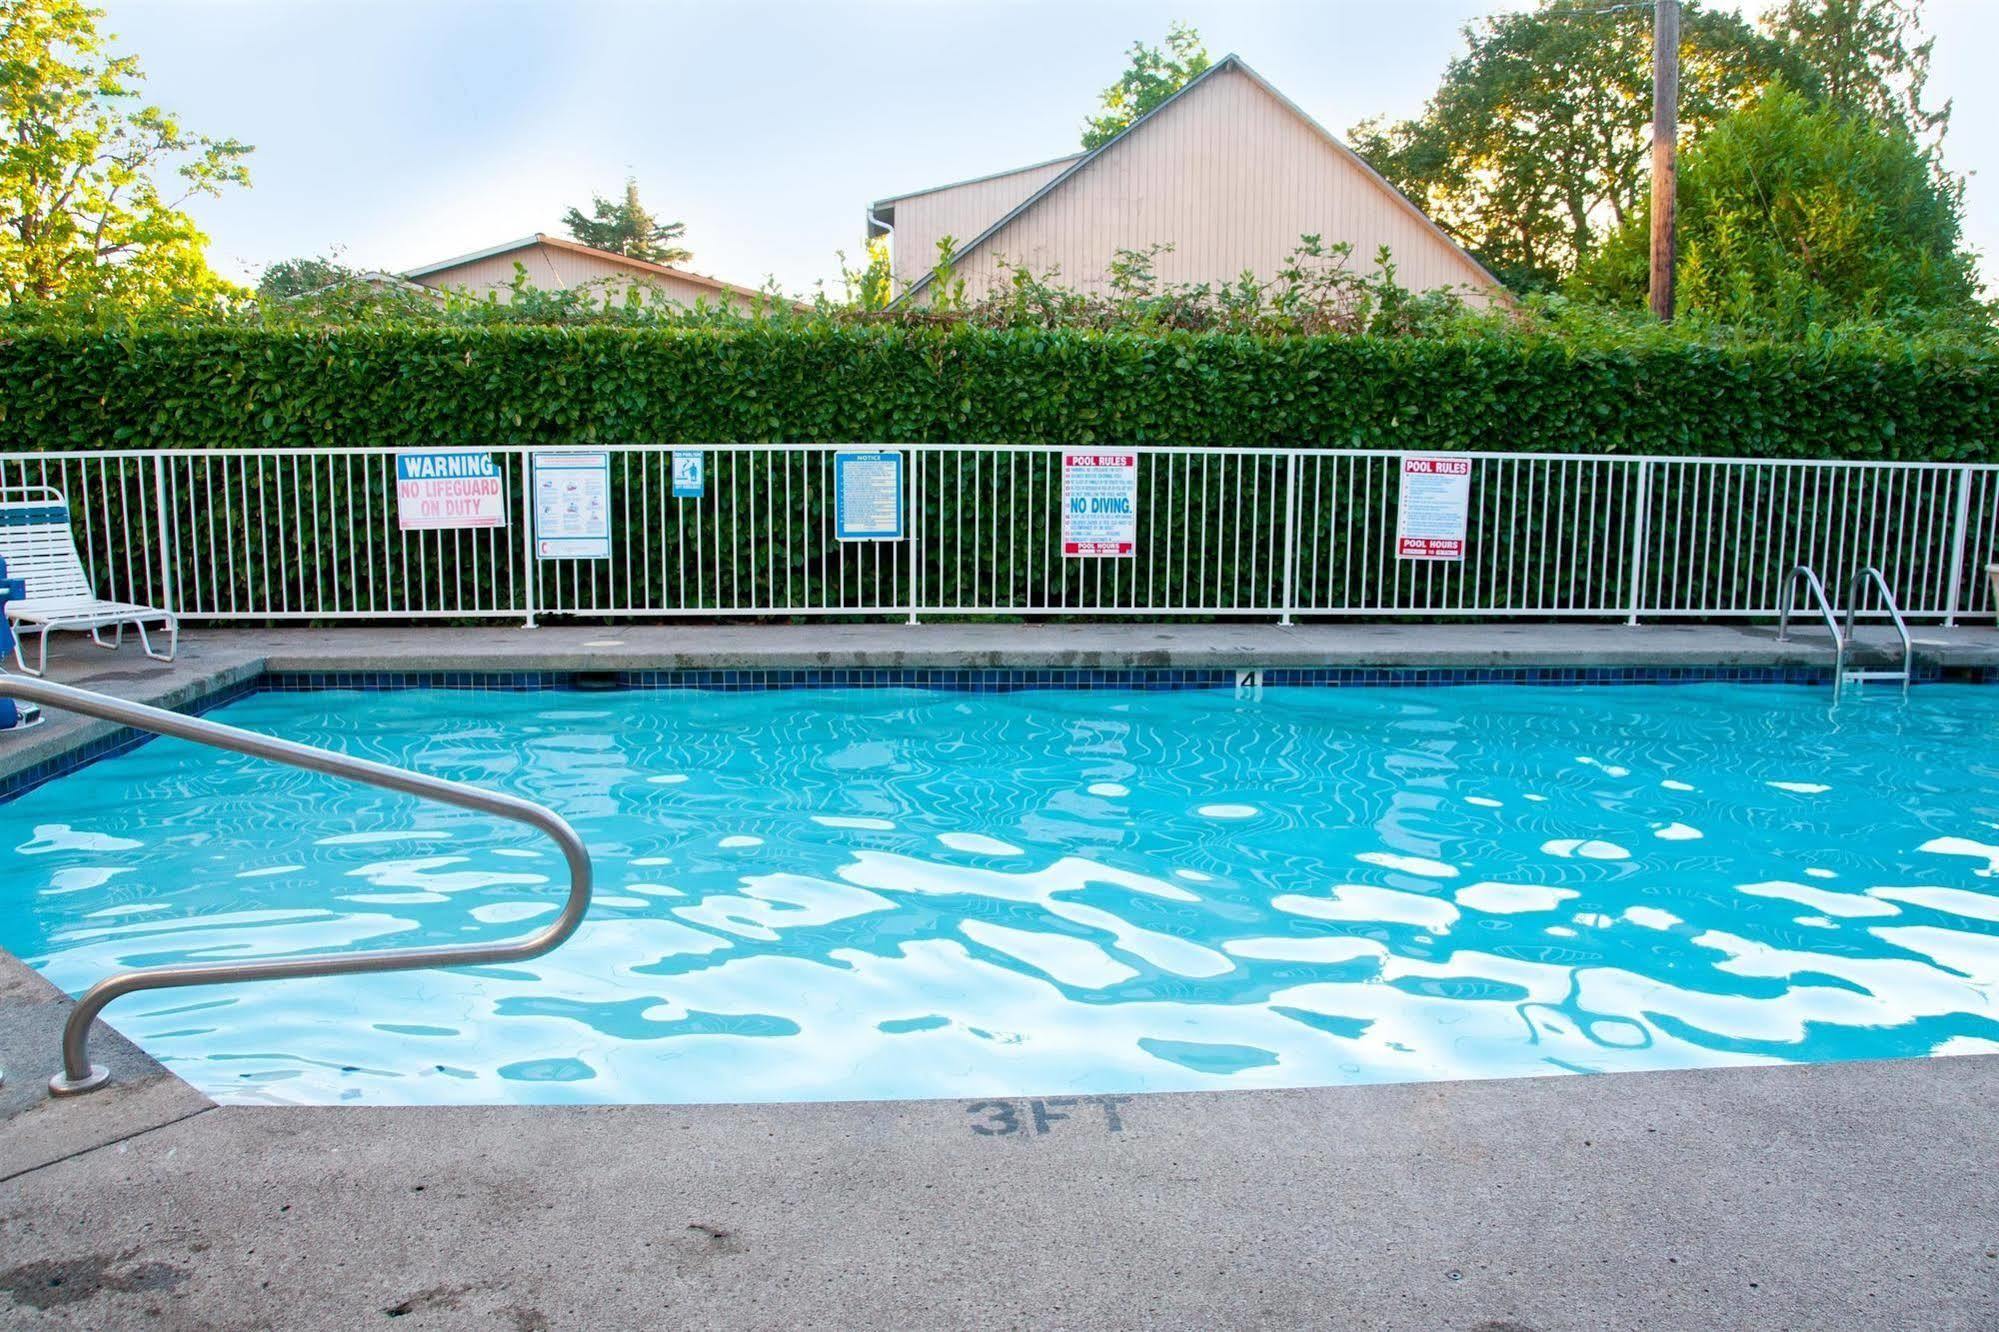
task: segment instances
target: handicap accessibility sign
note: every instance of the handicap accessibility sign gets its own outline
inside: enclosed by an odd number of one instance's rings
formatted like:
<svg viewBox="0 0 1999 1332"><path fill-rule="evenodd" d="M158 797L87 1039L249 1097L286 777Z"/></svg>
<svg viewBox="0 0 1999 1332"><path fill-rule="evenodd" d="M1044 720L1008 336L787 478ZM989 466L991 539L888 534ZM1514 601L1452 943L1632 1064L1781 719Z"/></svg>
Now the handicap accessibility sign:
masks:
<svg viewBox="0 0 1999 1332"><path fill-rule="evenodd" d="M672 454L672 494L674 498L703 498L705 484L705 452L700 450L674 450Z"/></svg>

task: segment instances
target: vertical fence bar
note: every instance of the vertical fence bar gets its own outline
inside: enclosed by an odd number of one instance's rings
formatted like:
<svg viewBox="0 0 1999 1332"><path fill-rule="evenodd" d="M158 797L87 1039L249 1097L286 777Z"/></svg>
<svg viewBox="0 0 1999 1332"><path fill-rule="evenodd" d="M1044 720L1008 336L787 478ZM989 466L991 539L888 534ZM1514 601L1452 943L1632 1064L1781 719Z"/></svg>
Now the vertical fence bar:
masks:
<svg viewBox="0 0 1999 1332"><path fill-rule="evenodd" d="M910 455L908 498L908 563L909 575L907 624L919 624L921 553L922 478L924 452L920 449L912 449Z"/></svg>
<svg viewBox="0 0 1999 1332"><path fill-rule="evenodd" d="M1633 527L1630 580L1627 601L1628 616L1626 622L1630 626L1638 625L1642 594L1642 583L1645 565L1645 549L1649 526L1652 461L1644 458L1639 464L1636 503Z"/></svg>
<svg viewBox="0 0 1999 1332"><path fill-rule="evenodd" d="M166 469L165 454L155 453L152 460L153 481L155 493L155 516L158 546L157 558L160 581L161 609L174 612L176 599L172 582L171 529L165 481Z"/></svg>
<svg viewBox="0 0 1999 1332"><path fill-rule="evenodd" d="M1299 478L1301 469L1301 458L1295 450L1287 453L1286 512L1283 534L1284 562L1282 574L1282 594L1280 624L1286 626L1293 624L1293 616L1296 605L1295 581L1298 549Z"/></svg>
<svg viewBox="0 0 1999 1332"><path fill-rule="evenodd" d="M1970 467L1959 467L1957 471L1952 540L1949 561L1944 628L1955 627L1965 573L1964 558L1968 532Z"/></svg>
<svg viewBox="0 0 1999 1332"><path fill-rule="evenodd" d="M523 581L525 628L533 628L537 626L539 564L534 547L533 521L534 509L532 462L532 450L522 449L519 453L522 534L521 541L524 562Z"/></svg>

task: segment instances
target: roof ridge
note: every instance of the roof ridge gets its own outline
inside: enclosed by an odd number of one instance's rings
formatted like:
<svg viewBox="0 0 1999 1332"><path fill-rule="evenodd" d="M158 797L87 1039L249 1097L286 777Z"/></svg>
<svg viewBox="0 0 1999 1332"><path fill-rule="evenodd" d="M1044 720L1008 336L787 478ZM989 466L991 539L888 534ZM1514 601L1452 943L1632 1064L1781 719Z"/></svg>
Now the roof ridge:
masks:
<svg viewBox="0 0 1999 1332"><path fill-rule="evenodd" d="M1504 284L1352 148L1318 122L1233 51L1228 53L1095 149L1089 150L949 256L946 263L953 267L1100 157L1130 139L1137 131L1225 68L1240 71L1352 163L1445 245L1491 283L1494 290L1505 293ZM927 271L891 302L892 307L911 299L933 282L935 269Z"/></svg>

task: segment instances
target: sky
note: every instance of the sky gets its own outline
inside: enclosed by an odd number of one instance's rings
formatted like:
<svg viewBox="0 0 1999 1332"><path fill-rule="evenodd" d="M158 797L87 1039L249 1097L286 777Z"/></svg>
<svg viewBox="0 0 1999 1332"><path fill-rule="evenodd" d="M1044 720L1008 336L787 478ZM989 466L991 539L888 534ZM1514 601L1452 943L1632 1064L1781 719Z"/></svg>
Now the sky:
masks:
<svg viewBox="0 0 1999 1332"><path fill-rule="evenodd" d="M559 226L563 212L636 176L649 209L685 222L691 269L749 286L773 277L790 293L837 285L841 249L858 265L868 201L1075 152L1081 123L1137 38L1157 43L1172 20L1192 22L1215 57L1234 51L1337 135L1371 114L1414 115L1462 44L1465 21L1527 0L707 0L99 0L120 49L140 56L149 99L180 115L189 130L251 142L252 188L195 204L218 270L251 282L268 262L338 248L349 265L399 271ZM1947 163L1970 174L1966 234L1999 281L1999 85L1986 68L1999 43L1999 0L1928 0L1928 23L1937 40L1931 99L1955 99ZM1755 13L1761 0L1716 0Z"/></svg>

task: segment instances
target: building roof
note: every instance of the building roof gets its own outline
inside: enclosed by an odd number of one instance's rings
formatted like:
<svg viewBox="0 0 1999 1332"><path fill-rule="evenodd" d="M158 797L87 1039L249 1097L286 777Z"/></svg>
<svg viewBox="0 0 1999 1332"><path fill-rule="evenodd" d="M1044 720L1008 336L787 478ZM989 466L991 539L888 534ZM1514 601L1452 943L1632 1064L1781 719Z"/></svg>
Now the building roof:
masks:
<svg viewBox="0 0 1999 1332"><path fill-rule="evenodd" d="M880 225L880 221L885 221L892 225L894 205L900 202L966 186L983 183L1075 161L1086 155L1081 152L1060 156L1020 167L994 172L889 196L873 201L868 207L869 234L871 238L886 231L887 227Z"/></svg>
<svg viewBox="0 0 1999 1332"><path fill-rule="evenodd" d="M1357 168L1398 207L1408 212L1443 243L1459 254L1498 291L1506 290L1499 280L1343 141L1333 135L1233 52L1229 53L1105 143L1074 158L1070 165L952 254L949 262L955 266L1048 196L1063 187L1090 164L1119 147L1160 114L1227 69L1243 73ZM924 274L891 302L896 305L913 298L935 278L934 270ZM880 201L886 205L911 194Z"/></svg>
<svg viewBox="0 0 1999 1332"><path fill-rule="evenodd" d="M539 245L594 257L640 273L669 277L724 293L747 298L756 298L766 293L677 267L659 264L588 246L566 238L537 233L528 236L408 270L402 276L415 281L476 261Z"/></svg>

